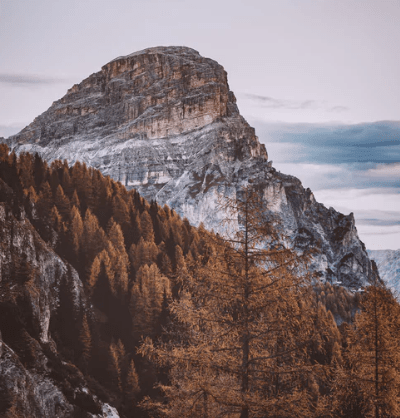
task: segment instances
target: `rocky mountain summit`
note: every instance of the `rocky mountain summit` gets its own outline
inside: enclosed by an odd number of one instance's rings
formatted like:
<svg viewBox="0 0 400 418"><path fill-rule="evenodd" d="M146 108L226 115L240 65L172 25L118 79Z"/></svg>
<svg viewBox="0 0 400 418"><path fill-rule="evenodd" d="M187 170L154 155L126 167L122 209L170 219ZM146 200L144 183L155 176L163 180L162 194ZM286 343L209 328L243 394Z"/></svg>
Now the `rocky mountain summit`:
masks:
<svg viewBox="0 0 400 418"><path fill-rule="evenodd" d="M217 62L201 56L198 52L186 47L155 47L114 59L79 84L74 86L59 100L18 134L7 139L7 144L18 152L38 152L49 161L66 158L70 164L80 160L121 182L129 188L135 188L145 197L170 206L196 226L202 222L208 228L220 231L225 214L217 208L218 197L234 196L244 185L252 184L258 188L263 197L266 210L278 216L282 231L299 251L307 247L316 248L312 269L322 280L356 289L368 283L375 274L363 243L358 238L353 215L346 216L317 202L309 189L305 190L297 178L277 172L269 161L265 147L259 142L254 130L239 113L234 94L230 91L225 70Z"/></svg>

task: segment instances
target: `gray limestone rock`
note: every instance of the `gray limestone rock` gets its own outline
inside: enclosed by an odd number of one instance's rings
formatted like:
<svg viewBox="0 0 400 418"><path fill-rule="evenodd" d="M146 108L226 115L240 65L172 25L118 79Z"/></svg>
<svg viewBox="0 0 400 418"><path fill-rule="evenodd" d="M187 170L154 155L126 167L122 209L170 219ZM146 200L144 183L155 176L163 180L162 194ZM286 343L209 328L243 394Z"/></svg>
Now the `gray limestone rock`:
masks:
<svg viewBox="0 0 400 418"><path fill-rule="evenodd" d="M196 226L202 221L206 227L218 231L225 214L217 209L217 199L222 196L234 196L244 186L250 183L258 187L263 196L266 210L279 216L282 231L299 251L309 246L316 249L312 269L321 280L339 282L350 288L357 288L371 281L374 273L363 243L358 238L353 215L345 216L316 202L312 192L304 189L298 179L277 172L269 161L266 149L259 141L253 130L239 113L234 95L229 89L226 72L217 62L201 56L198 52L186 47L158 47L151 48L118 58L103 66L101 70L71 88L63 98L59 100L18 134L5 141L18 152L39 152L46 160L65 159L71 164L78 160L96 168L130 188L135 188L145 197L170 206Z"/></svg>

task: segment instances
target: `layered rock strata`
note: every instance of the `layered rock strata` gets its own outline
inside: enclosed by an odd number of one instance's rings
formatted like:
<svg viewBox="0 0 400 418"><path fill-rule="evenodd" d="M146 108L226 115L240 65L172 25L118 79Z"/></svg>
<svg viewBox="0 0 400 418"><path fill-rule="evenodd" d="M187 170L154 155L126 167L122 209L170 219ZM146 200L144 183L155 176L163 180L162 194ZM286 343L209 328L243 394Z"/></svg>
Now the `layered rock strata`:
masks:
<svg viewBox="0 0 400 418"><path fill-rule="evenodd" d="M111 61L79 84L72 87L67 94L18 134L8 139L7 143L18 152L28 151L39 152L46 160L67 159L70 164L80 160L121 182L129 188L134 187L147 198L169 205L196 226L202 221L206 227L218 231L225 214L217 209L218 198L222 196L235 196L238 190L250 183L258 186L265 202L265 210L277 214L281 221L281 228L299 251L306 247L316 248L312 269L320 278L355 289L368 283L374 274L364 246L359 239L352 214L345 216L316 202L311 191L304 189L298 179L277 172L269 161L266 149L259 141L253 130L239 113L234 95L229 89L226 72L217 62L201 56L193 49L182 47L158 47L148 49Z"/></svg>

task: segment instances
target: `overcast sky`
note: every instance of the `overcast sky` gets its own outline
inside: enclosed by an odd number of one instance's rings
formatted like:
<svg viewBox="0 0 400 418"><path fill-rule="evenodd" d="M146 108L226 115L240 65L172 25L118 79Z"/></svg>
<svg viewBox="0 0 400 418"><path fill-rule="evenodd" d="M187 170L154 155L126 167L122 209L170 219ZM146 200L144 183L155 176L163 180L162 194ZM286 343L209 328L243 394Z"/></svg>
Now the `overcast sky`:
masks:
<svg viewBox="0 0 400 418"><path fill-rule="evenodd" d="M235 92L241 112L256 129L259 139L264 142L275 166L283 172L297 176L314 191L318 200L345 213L354 212L360 237L370 249L400 248L400 67L400 0L222 0L71 0L65 1L43 0L0 0L0 136L8 136L17 132L66 93L67 89L96 71L113 58L149 47L161 45L183 45L192 47L203 55L214 59L226 68L231 89Z"/></svg>

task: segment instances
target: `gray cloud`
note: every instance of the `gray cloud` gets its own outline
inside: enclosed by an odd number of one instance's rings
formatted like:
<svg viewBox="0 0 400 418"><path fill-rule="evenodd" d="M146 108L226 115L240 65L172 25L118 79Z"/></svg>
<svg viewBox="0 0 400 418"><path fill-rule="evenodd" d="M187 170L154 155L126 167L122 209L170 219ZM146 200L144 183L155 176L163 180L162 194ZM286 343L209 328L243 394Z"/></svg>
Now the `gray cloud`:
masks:
<svg viewBox="0 0 400 418"><path fill-rule="evenodd" d="M276 109L299 110L315 110L320 109L324 110L328 112L338 113L343 112L349 110L349 108L344 106L328 106L325 102L321 102L314 100L306 100L300 101L281 99L272 98L272 97L253 94L244 94L243 96L250 100L254 102L259 106L265 108Z"/></svg>
<svg viewBox="0 0 400 418"><path fill-rule="evenodd" d="M367 219L359 218L357 219L357 223L358 225L379 226L395 226L400 225L400 219L396 220L384 219L373 218Z"/></svg>
<svg viewBox="0 0 400 418"><path fill-rule="evenodd" d="M286 174L290 174L299 178L303 183L305 187L309 187L313 190L348 188L364 189L368 190L374 188L396 189L400 191L400 172L398 164L352 163L354 164L324 164L319 163L315 164L311 162L303 163L292 162L288 163L276 161L273 153L269 152L269 155L273 162L274 167Z"/></svg>
<svg viewBox="0 0 400 418"><path fill-rule="evenodd" d="M281 99L276 99L271 97L252 94L245 94L245 97L254 101L261 105L262 107L276 109L288 109L293 110L310 109L314 109L318 107L317 102L313 100L298 101L294 101Z"/></svg>
<svg viewBox="0 0 400 418"><path fill-rule="evenodd" d="M50 85L71 82L71 80L64 78L59 77L55 77L43 76L35 74L20 74L0 73L0 83L16 86L25 86L29 85L33 86L46 85Z"/></svg>
<svg viewBox="0 0 400 418"><path fill-rule="evenodd" d="M344 106L343 106L337 105L339 106L335 106L325 109L329 112L338 113L341 113L350 110L348 107Z"/></svg>
<svg viewBox="0 0 400 418"><path fill-rule="evenodd" d="M277 143L281 144L285 143L300 146L302 152L292 152L288 151L285 155L281 154L282 162L310 162L316 164L348 164L361 163L390 164L400 162L400 121L385 121L353 125L325 124L294 124L280 123L270 124L256 120L252 122L261 141L265 143L268 149L269 144Z"/></svg>
<svg viewBox="0 0 400 418"><path fill-rule="evenodd" d="M357 225L376 226L381 227L400 226L400 211L378 210L358 209L357 212L358 216L357 221ZM374 190L367 190L365 196L368 196L372 199L385 199L385 193L381 192L385 189L378 189L378 191ZM394 191L392 189L390 193L391 197L388 199L393 199L393 193L400 197L400 190Z"/></svg>

